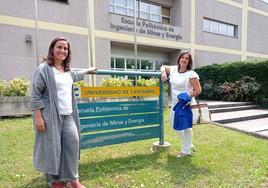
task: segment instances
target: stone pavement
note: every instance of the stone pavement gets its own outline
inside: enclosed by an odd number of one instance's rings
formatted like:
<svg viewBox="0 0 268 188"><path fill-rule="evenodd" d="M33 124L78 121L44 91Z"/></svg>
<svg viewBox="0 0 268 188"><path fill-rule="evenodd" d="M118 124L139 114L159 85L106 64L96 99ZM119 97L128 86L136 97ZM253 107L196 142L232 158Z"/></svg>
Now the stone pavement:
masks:
<svg viewBox="0 0 268 188"><path fill-rule="evenodd" d="M202 100L201 103L207 103L211 112L212 121L216 124L224 127L236 130L250 134L256 136L268 139L268 109L261 109L257 106L251 103L237 102L210 101L206 101Z"/></svg>

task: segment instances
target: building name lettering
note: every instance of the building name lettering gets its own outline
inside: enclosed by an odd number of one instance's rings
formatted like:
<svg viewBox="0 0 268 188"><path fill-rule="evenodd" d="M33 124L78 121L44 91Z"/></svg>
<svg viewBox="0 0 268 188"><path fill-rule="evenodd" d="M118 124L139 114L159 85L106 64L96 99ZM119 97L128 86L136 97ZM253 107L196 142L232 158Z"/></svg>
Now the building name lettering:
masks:
<svg viewBox="0 0 268 188"><path fill-rule="evenodd" d="M138 34L155 37L163 39L173 40L177 41L182 38L180 34L177 34L176 30L174 26L165 25L148 21L142 20L136 20L136 33ZM115 23L111 22L109 27L117 32L123 31L124 32L131 32L133 33L135 29L134 25L135 23L133 19L125 17L122 16L119 23Z"/></svg>
<svg viewBox="0 0 268 188"><path fill-rule="evenodd" d="M136 119L130 118L123 120L115 120L117 119L106 121L107 120L102 120L94 122L89 122L86 124L84 124L80 125L81 132L82 131L88 129L88 130L92 129L101 128L99 127L120 126L130 126L141 125L145 123L145 119L143 118L134 118Z"/></svg>

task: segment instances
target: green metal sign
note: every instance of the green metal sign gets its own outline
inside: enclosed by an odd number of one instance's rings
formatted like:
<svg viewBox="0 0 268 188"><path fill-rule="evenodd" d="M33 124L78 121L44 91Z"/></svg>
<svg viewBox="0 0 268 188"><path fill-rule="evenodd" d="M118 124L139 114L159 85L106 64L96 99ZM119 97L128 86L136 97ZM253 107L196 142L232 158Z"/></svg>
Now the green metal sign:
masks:
<svg viewBox="0 0 268 188"><path fill-rule="evenodd" d="M153 127L140 128L138 129L124 130L109 132L100 133L94 134L82 135L81 140L81 148L83 149L108 145L123 143L147 139L159 137L160 135L159 126L151 126Z"/></svg>
<svg viewBox="0 0 268 188"><path fill-rule="evenodd" d="M116 102L107 102L87 103L82 103L78 104L78 109L80 119L81 118L85 118L95 116L105 116L109 115L128 114L140 113L153 112L158 112L159 114L159 101L154 100L152 101L136 101Z"/></svg>
<svg viewBox="0 0 268 188"><path fill-rule="evenodd" d="M129 142L159 137L159 143L164 144L163 123L163 100L162 89L163 87L160 79L160 96L155 100L121 101L123 102L103 102L81 103L78 104L78 110L80 119L81 137L81 147L82 149ZM122 75L151 75L160 77L160 73L146 73L119 71L105 71L97 71L97 74Z"/></svg>
<svg viewBox="0 0 268 188"><path fill-rule="evenodd" d="M90 103L78 105L80 118L81 133L99 130L108 130L113 129L126 128L138 126L143 126L159 124L159 110L157 110L159 106L157 105L158 101L132 101L128 102L120 102L98 103L94 103L91 107ZM89 115L86 117L82 117L86 114ZM140 112L139 110L138 106L141 106ZM123 110L125 106L126 110ZM88 113L87 110L91 110Z"/></svg>

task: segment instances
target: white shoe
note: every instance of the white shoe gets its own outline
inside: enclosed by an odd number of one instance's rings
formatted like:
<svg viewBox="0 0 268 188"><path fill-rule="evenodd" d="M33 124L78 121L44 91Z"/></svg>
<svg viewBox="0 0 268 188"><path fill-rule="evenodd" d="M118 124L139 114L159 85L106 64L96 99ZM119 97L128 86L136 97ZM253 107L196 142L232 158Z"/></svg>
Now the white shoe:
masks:
<svg viewBox="0 0 268 188"><path fill-rule="evenodd" d="M178 158L182 158L187 157L192 155L190 154L186 154L181 152L175 157Z"/></svg>

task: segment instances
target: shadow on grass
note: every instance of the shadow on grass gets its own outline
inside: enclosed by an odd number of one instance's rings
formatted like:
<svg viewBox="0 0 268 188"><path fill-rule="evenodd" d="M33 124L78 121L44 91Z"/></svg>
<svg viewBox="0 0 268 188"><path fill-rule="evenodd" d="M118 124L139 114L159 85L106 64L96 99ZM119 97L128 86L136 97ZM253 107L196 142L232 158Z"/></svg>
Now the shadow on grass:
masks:
<svg viewBox="0 0 268 188"><path fill-rule="evenodd" d="M193 156L181 158L177 158L177 157L172 155L168 155L167 158L167 164L165 168L165 170L169 172L171 176L171 180L172 180L174 184L179 185L181 186L190 181L195 179L199 176L207 176L211 174L208 168L203 168L195 167L197 166L192 163L192 158Z"/></svg>
<svg viewBox="0 0 268 188"><path fill-rule="evenodd" d="M130 156L113 159L110 158L99 162L92 162L84 164L80 164L79 169L80 178L82 181L88 179L93 179L101 177L108 176L119 173L127 172L135 170L135 171L154 165L157 160L157 159L161 153L155 153L140 155L132 155Z"/></svg>
<svg viewBox="0 0 268 188"><path fill-rule="evenodd" d="M110 178L118 174L128 174L133 171L137 171L148 168L148 169L152 169L152 175L156 179L162 179L163 174L168 174L168 177L163 177L164 178L168 178L169 183L179 186L187 185L187 181L188 182L197 178L201 176L207 176L211 174L207 168L199 168L195 166L192 162L192 157L181 158L179 159L172 155L167 152L156 152L156 153L132 155L118 158L114 159L110 158L97 162L91 161L93 162L84 163L79 165L79 169L80 179L82 182L84 181L102 178L110 177ZM34 179L29 183L23 185L22 187L29 188L35 187L38 188L44 188L48 186L46 186L44 178L41 176ZM161 174L154 174L153 168L162 171Z"/></svg>
<svg viewBox="0 0 268 188"><path fill-rule="evenodd" d="M206 176L210 174L209 170L206 168L199 168L195 166L192 162L192 157L188 157L179 159L172 155L168 154L168 152L157 152L155 153L123 157L115 159L108 159L98 162L91 162L84 164L80 164L79 169L80 177L81 181L85 181L89 179L95 179L108 177L112 177L118 174L128 173L133 171L137 171L148 168L153 169L157 169L163 172L162 174L169 174L170 181L176 185L184 185L189 181L194 179L201 175L202 176ZM155 174L155 179L161 179L161 175ZM155 172L152 170L152 175Z"/></svg>
<svg viewBox="0 0 268 188"><path fill-rule="evenodd" d="M31 115L18 115L14 116L0 116L0 121L9 120L21 120L29 118L31 118Z"/></svg>
<svg viewBox="0 0 268 188"><path fill-rule="evenodd" d="M153 154L143 155L134 155L115 159L111 159L111 158L104 160L100 162L92 162L84 164L80 164L79 167L79 178L81 181L89 179L94 179L96 178L109 176L118 173L127 172L140 169L145 168L151 165L155 165L155 162L161 153L151 153ZM39 177L34 179L30 182L19 187L28 188L47 188L47 185L45 183L45 178L41 176Z"/></svg>

